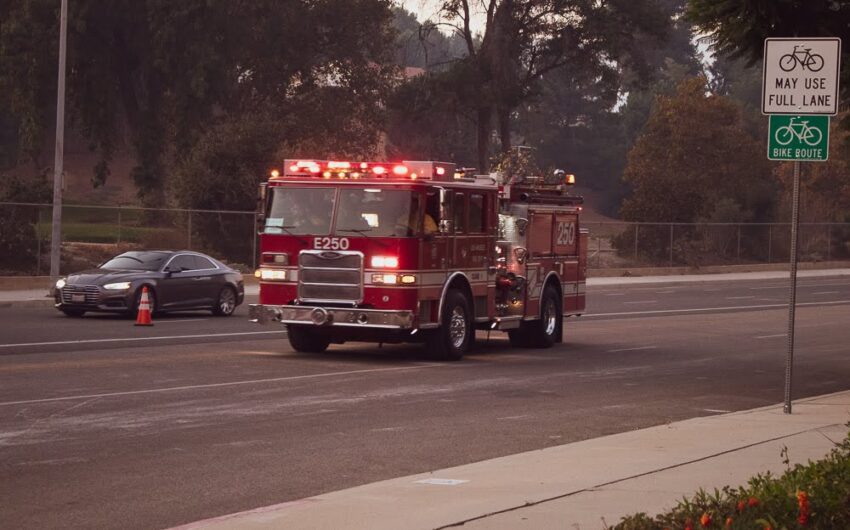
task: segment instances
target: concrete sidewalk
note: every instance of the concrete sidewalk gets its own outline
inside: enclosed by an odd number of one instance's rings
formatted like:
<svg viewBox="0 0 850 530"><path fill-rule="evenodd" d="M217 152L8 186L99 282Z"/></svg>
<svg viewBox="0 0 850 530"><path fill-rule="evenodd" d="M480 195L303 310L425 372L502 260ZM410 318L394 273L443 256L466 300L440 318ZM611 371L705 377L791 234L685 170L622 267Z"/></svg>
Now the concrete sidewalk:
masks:
<svg viewBox="0 0 850 530"><path fill-rule="evenodd" d="M785 469L780 452L786 447L792 464L822 457L847 435L846 423L850 420L850 391L796 401L791 415L782 414L782 405L700 418L624 433L366 485L185 525L180 529L272 529L434 529L458 526L475 529L600 529L617 523L623 516L642 511L654 515L701 488L708 489L742 485L753 475L769 471L780 473Z"/></svg>

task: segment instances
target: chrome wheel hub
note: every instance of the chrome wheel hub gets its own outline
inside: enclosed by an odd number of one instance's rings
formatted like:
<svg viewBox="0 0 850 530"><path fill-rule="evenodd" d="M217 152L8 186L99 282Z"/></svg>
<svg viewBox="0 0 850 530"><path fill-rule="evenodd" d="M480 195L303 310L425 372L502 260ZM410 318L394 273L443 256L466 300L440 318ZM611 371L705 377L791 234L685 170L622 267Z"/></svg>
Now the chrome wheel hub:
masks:
<svg viewBox="0 0 850 530"><path fill-rule="evenodd" d="M222 313L227 314L232 313L235 308L235 296L231 290L227 289L226 291L222 292L219 302L219 308Z"/></svg>
<svg viewBox="0 0 850 530"><path fill-rule="evenodd" d="M460 348L465 340L467 332L467 324L464 311L462 307L455 307L452 311L449 328L449 336L451 344L455 348Z"/></svg>
<svg viewBox="0 0 850 530"><path fill-rule="evenodd" d="M543 317L545 324L545 331L546 335L553 335L556 329L557 325L557 320L556 315L555 304L553 300L549 299L544 307Z"/></svg>

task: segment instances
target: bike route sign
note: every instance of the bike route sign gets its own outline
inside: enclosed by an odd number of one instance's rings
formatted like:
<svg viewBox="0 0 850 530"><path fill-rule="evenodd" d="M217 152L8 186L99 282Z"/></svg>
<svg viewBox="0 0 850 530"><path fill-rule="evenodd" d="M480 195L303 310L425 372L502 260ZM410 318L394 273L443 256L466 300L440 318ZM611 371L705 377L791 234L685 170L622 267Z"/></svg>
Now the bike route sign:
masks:
<svg viewBox="0 0 850 530"><path fill-rule="evenodd" d="M779 38L769 38L765 40L762 105L762 114L814 114L833 115L837 114L841 42L840 38L811 38L801 39Z"/></svg>
<svg viewBox="0 0 850 530"><path fill-rule="evenodd" d="M768 147L768 160L817 161L826 161L828 157L829 116L817 115L770 115L770 121Z"/></svg>

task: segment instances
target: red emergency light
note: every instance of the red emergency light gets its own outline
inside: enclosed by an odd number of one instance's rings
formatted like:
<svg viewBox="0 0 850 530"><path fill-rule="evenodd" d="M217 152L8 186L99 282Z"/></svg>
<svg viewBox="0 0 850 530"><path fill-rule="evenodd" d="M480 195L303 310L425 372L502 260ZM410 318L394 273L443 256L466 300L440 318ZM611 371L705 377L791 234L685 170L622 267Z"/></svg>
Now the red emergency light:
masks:
<svg viewBox="0 0 850 530"><path fill-rule="evenodd" d="M455 174L455 164L430 161L403 161L399 163L365 162L310 160L302 160L296 159L285 161L283 174L275 175L274 178L309 178L336 179L359 179L363 178L390 179L398 181L424 179L440 181L447 180Z"/></svg>

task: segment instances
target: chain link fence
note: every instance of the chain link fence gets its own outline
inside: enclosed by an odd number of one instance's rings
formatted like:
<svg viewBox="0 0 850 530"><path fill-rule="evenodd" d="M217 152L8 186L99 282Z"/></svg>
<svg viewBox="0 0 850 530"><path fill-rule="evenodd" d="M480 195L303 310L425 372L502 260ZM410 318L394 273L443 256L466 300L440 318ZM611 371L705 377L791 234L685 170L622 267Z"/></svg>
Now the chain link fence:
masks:
<svg viewBox="0 0 850 530"><path fill-rule="evenodd" d="M589 268L599 268L703 266L721 265L787 263L790 259L791 223L692 223L586 222L582 225L590 230L589 251ZM838 261L850 261L850 223L801 223L799 229L799 262Z"/></svg>
<svg viewBox="0 0 850 530"><path fill-rule="evenodd" d="M256 232L257 214L252 211L224 211L168 208L160 209L120 206L62 205L62 256L60 270L62 274L93 267L118 253L133 249L188 249L207 253L246 272L256 268ZM0 207L0 275L49 275L52 205L45 204L1 202Z"/></svg>
<svg viewBox="0 0 850 530"><path fill-rule="evenodd" d="M255 269L257 252L256 213L252 211L226 211L183 209L156 209L120 206L62 205L62 273L90 268L120 252L132 249L187 249L205 252L246 272ZM790 223L656 223L586 222L582 225L590 230L588 267L599 269L646 267L705 266L788 262L790 250ZM0 275L47 275L49 270L52 205L44 204L0 202ZM802 223L800 227L800 261L850 261L850 223Z"/></svg>

